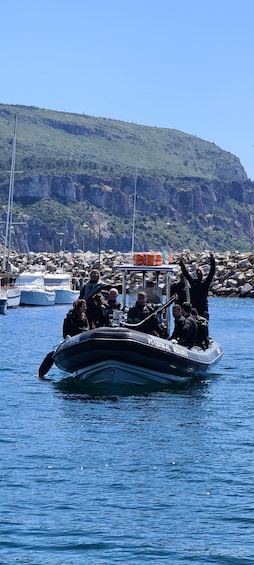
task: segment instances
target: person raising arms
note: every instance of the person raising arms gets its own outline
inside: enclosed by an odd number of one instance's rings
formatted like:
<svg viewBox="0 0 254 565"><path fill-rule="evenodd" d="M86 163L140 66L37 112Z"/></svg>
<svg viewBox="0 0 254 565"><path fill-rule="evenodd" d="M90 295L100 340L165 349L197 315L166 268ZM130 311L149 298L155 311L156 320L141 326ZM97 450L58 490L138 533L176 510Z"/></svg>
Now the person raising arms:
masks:
<svg viewBox="0 0 254 565"><path fill-rule="evenodd" d="M192 307L196 308L200 316L204 317L209 321L208 302L208 293L211 282L215 273L215 261L213 253L210 253L210 269L208 274L204 279L204 273L202 267L198 266L196 270L196 277L192 277L188 272L182 259L180 261L180 266L183 274L185 278L189 281L190 285L190 300Z"/></svg>

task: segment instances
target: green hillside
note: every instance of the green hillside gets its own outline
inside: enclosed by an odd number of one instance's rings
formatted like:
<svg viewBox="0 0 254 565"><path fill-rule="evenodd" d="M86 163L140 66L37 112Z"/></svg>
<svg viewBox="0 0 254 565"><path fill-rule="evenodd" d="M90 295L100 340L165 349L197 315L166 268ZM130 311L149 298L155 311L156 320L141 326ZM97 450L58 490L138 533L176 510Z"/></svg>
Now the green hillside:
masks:
<svg viewBox="0 0 254 565"><path fill-rule="evenodd" d="M59 233L64 233L64 248L72 250L79 248L94 250L98 247L98 230L100 225L101 246L105 249L129 251L131 247L134 193L135 181L137 188L137 200L135 224L135 237L136 249L144 250L168 247L178 250L187 247L195 251L199 249L215 249L223 251L230 249L249 250L253 247L254 184L249 180L238 158L209 142L176 130L146 126L109 119L23 106L0 105L0 246L4 240L15 114L18 114L13 234L12 245L16 251L59 251Z"/></svg>
<svg viewBox="0 0 254 565"><path fill-rule="evenodd" d="M14 115L18 113L17 156L17 163L19 168L24 170L24 174L66 173L70 172L73 174L91 171L119 174L133 174L137 166L139 174L154 175L158 177L197 177L207 179L230 180L239 179L239 175L244 179L244 172L235 156L222 150L214 144L176 130L144 126L120 121L75 114L65 113L25 106L12 106L0 104L0 169L4 171L10 162L14 122Z"/></svg>

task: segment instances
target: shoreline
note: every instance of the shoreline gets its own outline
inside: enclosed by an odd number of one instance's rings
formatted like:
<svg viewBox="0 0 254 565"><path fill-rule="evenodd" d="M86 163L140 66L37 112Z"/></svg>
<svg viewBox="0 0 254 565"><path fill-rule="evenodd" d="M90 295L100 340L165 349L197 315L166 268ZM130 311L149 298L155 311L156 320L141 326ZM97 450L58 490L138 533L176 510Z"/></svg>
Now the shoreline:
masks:
<svg viewBox="0 0 254 565"><path fill-rule="evenodd" d="M50 253L45 252L39 253L11 254L10 260L14 274L26 270L36 269L53 273L60 270L72 274L74 283L79 284L80 279L88 280L90 269L95 268L100 270L102 280L106 283L121 288L122 276L120 272L116 270L116 266L122 264L132 264L132 254L111 251L106 252L101 250L100 257L96 253L79 251L75 253L66 252ZM220 297L227 297L254 298L254 254L250 252L245 253L234 251L235 252L214 253L216 264L216 271L209 290L209 296ZM183 258L188 271L195 274L197 265L203 266L205 276L210 267L209 251L194 253L183 249L183 253L174 253L174 260L172 264L179 265L180 258ZM131 279L130 285L134 286L140 284L140 277L136 272ZM177 281L180 271L180 266L178 274L172 278L172 282ZM164 283L162 275L160 285L163 291Z"/></svg>

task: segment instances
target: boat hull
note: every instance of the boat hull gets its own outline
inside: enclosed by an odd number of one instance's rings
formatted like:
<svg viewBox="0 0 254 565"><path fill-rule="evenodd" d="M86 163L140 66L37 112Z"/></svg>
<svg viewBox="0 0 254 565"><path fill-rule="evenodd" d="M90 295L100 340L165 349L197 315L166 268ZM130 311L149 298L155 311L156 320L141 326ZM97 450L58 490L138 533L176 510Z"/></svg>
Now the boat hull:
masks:
<svg viewBox="0 0 254 565"><path fill-rule="evenodd" d="M72 276L71 274L60 272L62 273L46 273L44 277L44 283L46 290L54 290L56 295L56 299L55 304L73 304L73 302L79 298L80 290L73 290L71 282Z"/></svg>
<svg viewBox="0 0 254 565"><path fill-rule="evenodd" d="M55 296L56 296L55 300L55 304L73 304L73 302L79 298L79 296L80 292L69 289L63 289L55 288Z"/></svg>
<svg viewBox="0 0 254 565"><path fill-rule="evenodd" d="M15 308L19 306L20 304L21 293L20 288L14 286L6 289L7 303L7 308Z"/></svg>
<svg viewBox="0 0 254 565"><path fill-rule="evenodd" d="M0 313L1 315L5 315L7 312L7 297L1 297L0 295Z"/></svg>
<svg viewBox="0 0 254 565"><path fill-rule="evenodd" d="M48 292L40 289L34 290L36 289L21 289L21 291L20 304L26 306L54 306L55 304L55 294L52 290Z"/></svg>
<svg viewBox="0 0 254 565"><path fill-rule="evenodd" d="M188 381L195 377L204 375L214 367L221 357L223 353L219 345L212 340L209 347L205 352L200 347L195 347L190 350L171 341L130 329L118 328L100 328L88 331L65 340L55 351L53 359L57 367L64 372L71 373L84 382L96 384L131 384L140 385L157 383L182 382Z"/></svg>

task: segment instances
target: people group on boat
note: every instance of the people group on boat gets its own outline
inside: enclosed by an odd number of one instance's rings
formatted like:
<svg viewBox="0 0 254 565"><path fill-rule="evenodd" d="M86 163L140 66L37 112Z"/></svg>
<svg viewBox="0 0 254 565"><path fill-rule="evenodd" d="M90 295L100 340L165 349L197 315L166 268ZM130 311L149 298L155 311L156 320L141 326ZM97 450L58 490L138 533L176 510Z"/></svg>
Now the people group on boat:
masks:
<svg viewBox="0 0 254 565"><path fill-rule="evenodd" d="M156 305L158 305L158 298L155 305L148 303L148 296L155 292L153 280L147 281L146 290L139 290L136 302L128 311L126 323L134 326L138 324L138 330L171 340L175 340L178 344L190 348L195 344L204 349L208 348L209 342L208 322L209 318L208 305L208 290L215 272L215 259L211 252L210 257L210 269L208 274L205 278L202 267L198 266L196 270L196 278L189 274L182 259L180 263L181 271L179 281L171 286L171 296L176 296L172 311L174 319L174 328L170 337L166 332L164 326L156 315ZM118 290L114 287L105 290L106 286L100 279L100 272L96 269L92 269L87 283L81 288L79 299L74 302L73 307L66 315L63 325L63 337L75 335L81 332L100 327L108 327L112 325L113 313L121 310L121 303L118 299Z"/></svg>
<svg viewBox="0 0 254 565"><path fill-rule="evenodd" d="M118 299L118 290L114 287L109 288L104 294L100 291L107 286L100 280L100 272L96 269L91 270L88 282L83 285L80 291L79 299L74 302L72 307L67 314L63 323L63 337L76 335L81 332L100 327L108 327L111 323L111 318L114 310L120 310L121 306L121 303Z"/></svg>

